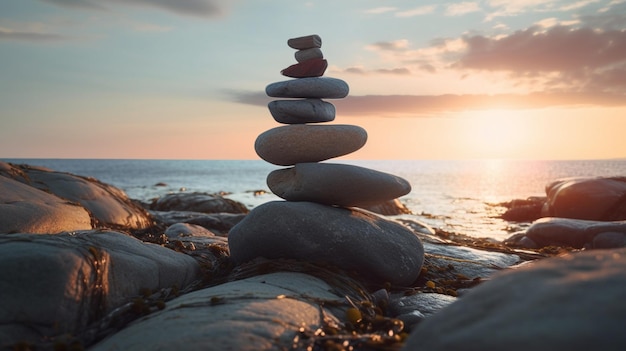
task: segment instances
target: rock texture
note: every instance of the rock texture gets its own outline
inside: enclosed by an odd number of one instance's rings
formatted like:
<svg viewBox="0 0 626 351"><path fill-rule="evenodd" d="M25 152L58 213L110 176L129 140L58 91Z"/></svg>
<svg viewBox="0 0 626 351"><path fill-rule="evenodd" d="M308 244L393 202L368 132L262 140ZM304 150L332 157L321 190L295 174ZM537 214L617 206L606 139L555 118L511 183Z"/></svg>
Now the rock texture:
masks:
<svg viewBox="0 0 626 351"><path fill-rule="evenodd" d="M0 348L15 344L23 340L42 342L51 337L66 333L77 334L112 310L128 302L143 289L156 290L175 286L182 288L200 278L200 267L192 257L152 244L144 243L130 236L115 232L97 231L86 231L53 235L15 234L0 235L0 290L0 299L2 306L0 310Z"/></svg>
<svg viewBox="0 0 626 351"><path fill-rule="evenodd" d="M585 350L589 349L610 350L621 350L626 343L626 334L621 330L626 321L626 308L623 302L626 291L624 276L626 269L626 249L615 249L573 254L563 257L545 260L494 276L492 280L472 289L469 293L419 324L409 338L402 350L513 350Z"/></svg>
<svg viewBox="0 0 626 351"><path fill-rule="evenodd" d="M258 206L241 222L229 232L229 244L233 261L237 263L241 263L260 257L272 259L285 258L299 259L312 262L333 264L346 270L358 272L364 279L381 284L387 282L398 285L407 286L414 282L420 272L424 253L421 241L414 233L401 225L381 218L373 214L355 209L338 208L307 202L298 203L275 201Z"/></svg>

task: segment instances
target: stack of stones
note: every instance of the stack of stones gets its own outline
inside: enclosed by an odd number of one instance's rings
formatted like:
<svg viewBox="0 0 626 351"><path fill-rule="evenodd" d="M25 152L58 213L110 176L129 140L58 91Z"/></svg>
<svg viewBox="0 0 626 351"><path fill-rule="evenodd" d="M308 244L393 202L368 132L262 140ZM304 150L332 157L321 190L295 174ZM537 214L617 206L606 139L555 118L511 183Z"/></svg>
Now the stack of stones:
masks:
<svg viewBox="0 0 626 351"><path fill-rule="evenodd" d="M231 257L238 264L260 257L271 259L285 258L332 264L361 275L368 281L404 285L412 283L418 277L423 261L423 246L414 233L399 224L355 207L366 207L397 198L411 192L410 184L400 177L366 168L345 164L320 162L358 151L367 141L367 132L359 126L339 124L319 124L335 120L335 106L321 99L337 99L347 97L349 90L347 83L339 79L322 77L328 65L321 51L321 38L317 35L288 39L288 45L296 50L295 57L298 63L282 70L281 74L295 79L270 84L265 89L269 97L289 98L270 102L268 107L275 120L286 125L271 129L259 135L255 143L255 150L262 159L276 165L293 167L272 171L267 178L267 183L272 192L286 201L274 201L257 207L228 234Z"/></svg>

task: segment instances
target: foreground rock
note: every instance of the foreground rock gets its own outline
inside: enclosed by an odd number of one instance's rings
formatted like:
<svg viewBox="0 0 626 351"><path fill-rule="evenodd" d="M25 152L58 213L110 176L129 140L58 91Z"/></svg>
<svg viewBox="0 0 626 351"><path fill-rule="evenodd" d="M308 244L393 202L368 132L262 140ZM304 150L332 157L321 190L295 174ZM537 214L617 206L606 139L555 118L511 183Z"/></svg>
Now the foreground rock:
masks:
<svg viewBox="0 0 626 351"><path fill-rule="evenodd" d="M413 232L399 224L382 218L376 215L356 209L337 208L308 202L288 202L277 201L264 204L253 209L247 217L233 228L229 234L229 245L232 259L236 263L242 263L260 257L271 259L288 258L317 263L329 263L348 271L355 271L367 281L379 284L390 283L403 286L407 286L414 282L420 273L424 257L424 251L421 241Z"/></svg>
<svg viewBox="0 0 626 351"><path fill-rule="evenodd" d="M543 218L534 222L525 233L507 239L507 243L527 248L539 248L549 246L556 246L569 247L578 249L585 248L591 249L596 248L617 248L626 246L626 221L618 221L608 222L583 220L564 218L552 218Z"/></svg>
<svg viewBox="0 0 626 351"><path fill-rule="evenodd" d="M298 344L296 337L300 330L316 330L323 324L324 314L329 318L337 318L322 305L346 305L344 296L340 296L332 292L333 288L320 279L300 273L282 272L258 276L228 283L187 294L169 302L164 310L147 316L90 349L92 351L119 350L274 350L288 349Z"/></svg>
<svg viewBox="0 0 626 351"><path fill-rule="evenodd" d="M626 249L619 249L573 254L558 258L548 259L494 276L492 280L473 289L465 296L419 324L409 338L403 350L514 350L618 350L622 350L626 341L622 328L626 321L626 310L623 299L626 294Z"/></svg>
<svg viewBox="0 0 626 351"><path fill-rule="evenodd" d="M352 165L325 163L298 163L293 168L274 170L267 176L267 184L274 194L288 201L306 201L348 207L355 206L359 207L374 205L406 195L411 191L411 186L407 181L399 177L386 173Z"/></svg>
<svg viewBox="0 0 626 351"><path fill-rule="evenodd" d="M4 348L23 341L32 344L44 343L56 336L66 334L78 334L87 326L146 290L151 291L173 287L182 288L200 278L200 268L197 262L191 257L157 245L144 243L132 237L114 232L86 231L74 233L64 233L56 235L8 234L0 236L0 307L0 347Z"/></svg>
<svg viewBox="0 0 626 351"><path fill-rule="evenodd" d="M69 203L79 204L90 214L92 225L84 230L99 227L108 227L118 229L131 230L142 229L152 225L152 220L147 212L141 207L130 200L122 190L101 182L95 179L83 177L67 173L53 171L48 169L21 165L13 165L0 162L0 177L6 177L22 183L28 186L53 195ZM0 198L12 196L10 187L6 192L0 193ZM40 196L36 195L32 202L41 202ZM29 198L22 198L21 201L31 202ZM21 196L25 194L20 186ZM59 221L64 221L63 217L58 217ZM66 230L74 230L78 228L66 228Z"/></svg>

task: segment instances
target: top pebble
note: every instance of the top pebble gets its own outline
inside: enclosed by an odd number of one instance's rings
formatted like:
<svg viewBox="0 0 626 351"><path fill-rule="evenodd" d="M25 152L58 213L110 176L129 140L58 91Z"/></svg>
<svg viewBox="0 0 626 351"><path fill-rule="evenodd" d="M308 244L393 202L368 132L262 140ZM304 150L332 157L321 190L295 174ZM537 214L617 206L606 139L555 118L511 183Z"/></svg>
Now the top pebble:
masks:
<svg viewBox="0 0 626 351"><path fill-rule="evenodd" d="M310 35L296 38L289 39L287 43L289 47L294 49L301 50L315 48L321 48L322 42L320 35Z"/></svg>

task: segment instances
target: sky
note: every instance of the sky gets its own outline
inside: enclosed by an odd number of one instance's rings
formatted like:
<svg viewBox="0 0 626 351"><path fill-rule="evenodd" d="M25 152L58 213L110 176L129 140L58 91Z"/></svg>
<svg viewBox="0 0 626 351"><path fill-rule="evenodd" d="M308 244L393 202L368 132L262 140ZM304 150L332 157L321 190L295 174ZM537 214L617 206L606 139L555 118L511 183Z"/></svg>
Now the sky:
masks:
<svg viewBox="0 0 626 351"><path fill-rule="evenodd" d="M0 0L0 158L245 159L258 159L253 147L258 134L280 125L269 114L265 85L287 79L279 71L295 63L295 50L287 47L287 39L317 33L322 39L322 51L329 64L325 76L343 79L351 88L346 99L327 100L337 107L336 124L356 124L369 131L366 146L345 158L358 159L598 159L626 157L626 0L488 0L484 1L334 0L307 1L271 0Z"/></svg>

